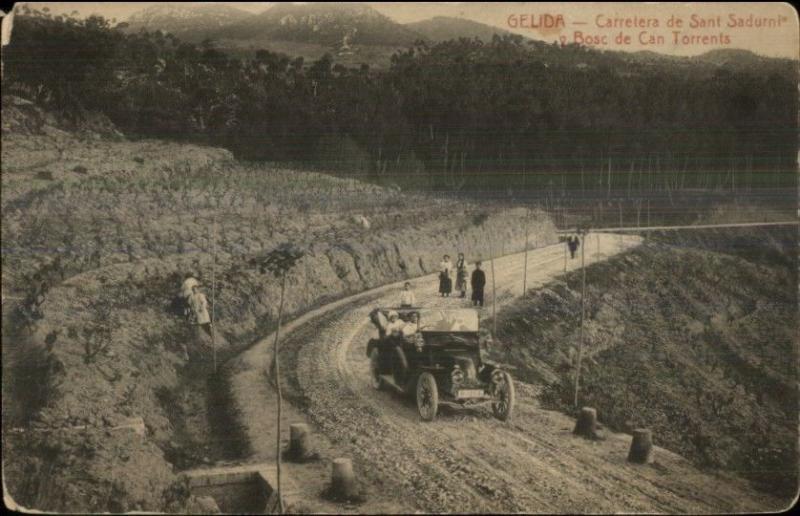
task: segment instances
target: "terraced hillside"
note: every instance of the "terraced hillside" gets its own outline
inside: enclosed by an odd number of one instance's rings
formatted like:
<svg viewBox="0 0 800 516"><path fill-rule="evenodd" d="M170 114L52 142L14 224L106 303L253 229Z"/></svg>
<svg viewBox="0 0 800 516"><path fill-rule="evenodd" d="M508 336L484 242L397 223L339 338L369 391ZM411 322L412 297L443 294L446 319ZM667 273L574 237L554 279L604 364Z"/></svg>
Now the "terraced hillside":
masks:
<svg viewBox="0 0 800 516"><path fill-rule="evenodd" d="M184 274L191 271L204 283L216 316L216 360L219 365L273 327L277 310L277 281L252 266L252 260L289 241L306 253L288 279L286 313L295 315L323 301L432 270L444 252L488 255L491 234L502 253L520 249L524 242L524 211L439 200L321 174L236 162L226 150L148 140L131 141L94 130L71 132L54 117L19 99L4 101L4 129L2 137L3 313L3 448L6 485L14 499L25 507L68 512L141 510L162 511L209 510L188 494L176 473L186 467L223 460L243 453L225 416L226 379L212 374L214 353L210 340L185 320L173 303ZM535 213L528 219L532 246L555 242L554 228L545 216ZM137 417L144 422L144 432L129 431ZM182 358L182 346L189 348L190 360Z"/></svg>

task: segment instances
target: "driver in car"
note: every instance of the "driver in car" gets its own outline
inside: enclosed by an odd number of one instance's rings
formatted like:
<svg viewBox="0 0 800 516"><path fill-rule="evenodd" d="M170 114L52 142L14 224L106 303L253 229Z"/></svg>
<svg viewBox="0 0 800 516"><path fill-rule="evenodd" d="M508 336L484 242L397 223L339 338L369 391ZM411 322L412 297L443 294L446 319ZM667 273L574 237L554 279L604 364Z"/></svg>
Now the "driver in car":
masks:
<svg viewBox="0 0 800 516"><path fill-rule="evenodd" d="M401 334L404 338L408 339L412 338L416 333L418 329L418 315L416 312L412 312L409 317L409 321L405 323L401 329Z"/></svg>

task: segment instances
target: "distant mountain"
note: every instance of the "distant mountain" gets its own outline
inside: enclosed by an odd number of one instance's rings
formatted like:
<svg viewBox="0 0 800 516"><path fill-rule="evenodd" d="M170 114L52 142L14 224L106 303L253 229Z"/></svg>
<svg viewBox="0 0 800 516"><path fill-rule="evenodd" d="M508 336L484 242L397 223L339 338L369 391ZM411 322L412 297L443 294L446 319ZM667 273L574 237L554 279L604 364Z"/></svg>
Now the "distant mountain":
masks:
<svg viewBox="0 0 800 516"><path fill-rule="evenodd" d="M310 3L298 5L287 3L279 3L263 12L213 32L211 36L216 39L288 41L309 44L317 44L336 47L355 45L371 45L404 47L419 39L419 35L367 5L355 3Z"/></svg>
<svg viewBox="0 0 800 516"><path fill-rule="evenodd" d="M501 36L511 33L503 29L470 20L460 18L441 16L436 17L422 21L405 24L405 27L419 34L430 41L436 42L454 39L465 38L472 39L476 37L485 42L491 41L495 34Z"/></svg>
<svg viewBox="0 0 800 516"><path fill-rule="evenodd" d="M137 32L142 29L150 31L160 30L174 35L183 40L195 42L203 40L212 32L252 16L251 13L230 6L217 4L160 4L148 7L130 16L127 21L126 32Z"/></svg>

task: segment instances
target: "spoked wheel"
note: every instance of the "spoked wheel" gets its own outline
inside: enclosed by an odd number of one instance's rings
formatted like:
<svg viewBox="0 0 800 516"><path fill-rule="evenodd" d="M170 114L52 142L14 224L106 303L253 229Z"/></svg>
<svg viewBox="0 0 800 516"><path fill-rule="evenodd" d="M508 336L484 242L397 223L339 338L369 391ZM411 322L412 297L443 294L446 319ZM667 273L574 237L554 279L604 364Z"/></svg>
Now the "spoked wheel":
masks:
<svg viewBox="0 0 800 516"><path fill-rule="evenodd" d="M498 375L495 387L495 394L496 400L492 404L492 410L495 417L502 421L506 421L510 419L512 415L515 402L515 393L513 381L509 373L503 372Z"/></svg>
<svg viewBox="0 0 800 516"><path fill-rule="evenodd" d="M381 390L384 384L383 380L380 376L379 371L379 351L377 347L376 347L371 350L369 360L370 358L370 368L371 384L373 388L377 390Z"/></svg>
<svg viewBox="0 0 800 516"><path fill-rule="evenodd" d="M431 373L425 372L418 377L416 392L416 399L419 412L423 421L432 421L436 416L438 408L438 390L435 379Z"/></svg>

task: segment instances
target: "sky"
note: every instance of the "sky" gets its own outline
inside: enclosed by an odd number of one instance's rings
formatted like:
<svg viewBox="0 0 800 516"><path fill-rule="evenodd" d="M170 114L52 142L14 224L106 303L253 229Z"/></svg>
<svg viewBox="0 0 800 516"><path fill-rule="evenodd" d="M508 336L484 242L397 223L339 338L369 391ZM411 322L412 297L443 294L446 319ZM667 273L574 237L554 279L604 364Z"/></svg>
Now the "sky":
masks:
<svg viewBox="0 0 800 516"><path fill-rule="evenodd" d="M502 28L534 39L587 44L602 49L632 51L648 50L671 55L695 55L719 48L742 48L767 56L798 59L800 52L797 13L790 4L778 2L766 3L606 3L600 2L578 3L535 3L515 2L493 3L451 2L364 2L398 22L408 23L436 16L461 17ZM30 2L40 7L48 6L54 13L68 13L76 10L83 16L95 13L122 21L132 14L158 2L105 2L101 3L79 2ZM269 8L274 2L229 2L228 5L259 14Z"/></svg>

